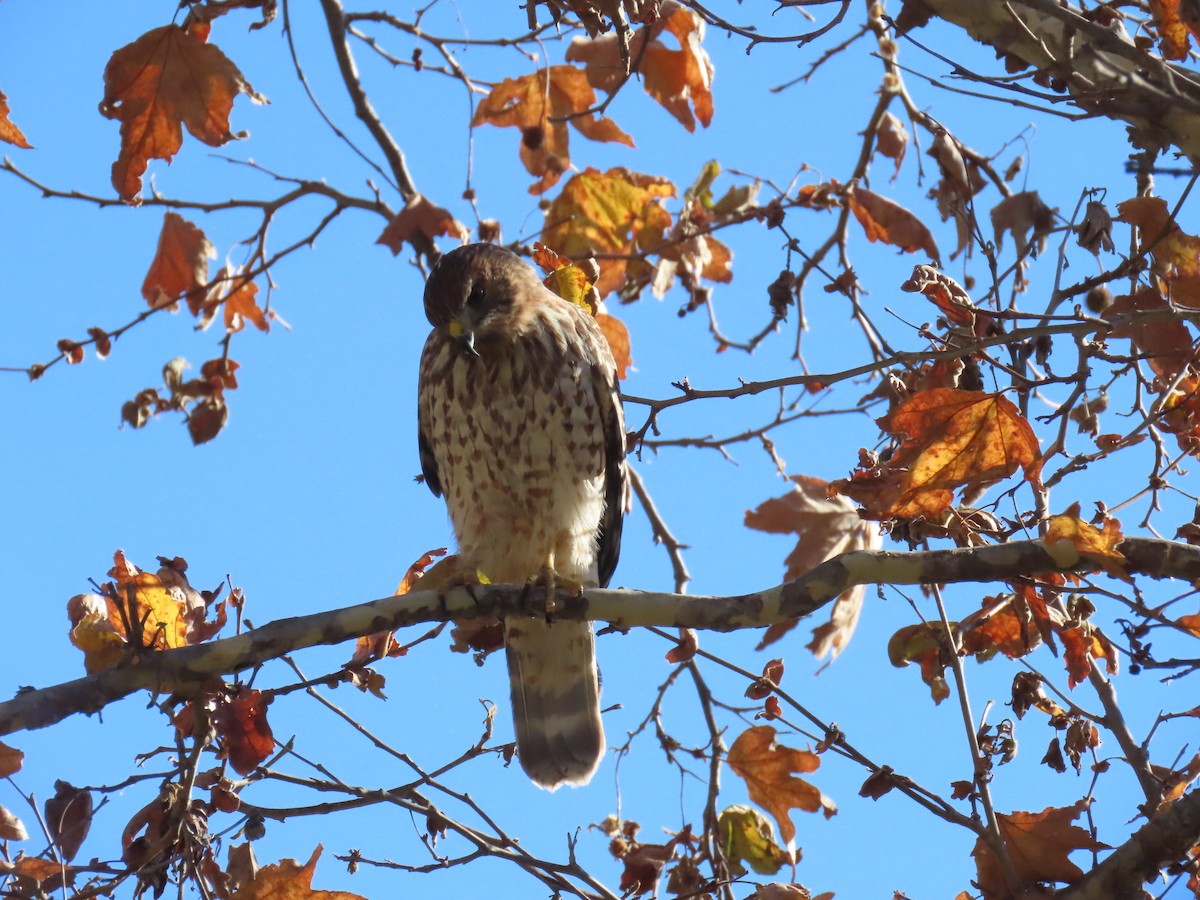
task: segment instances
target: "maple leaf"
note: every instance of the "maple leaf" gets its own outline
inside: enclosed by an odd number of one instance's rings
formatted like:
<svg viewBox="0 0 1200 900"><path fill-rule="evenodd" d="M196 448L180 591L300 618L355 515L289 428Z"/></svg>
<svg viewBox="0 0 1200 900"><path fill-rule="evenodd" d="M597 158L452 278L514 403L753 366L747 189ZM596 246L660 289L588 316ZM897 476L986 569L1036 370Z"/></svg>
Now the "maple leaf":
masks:
<svg viewBox="0 0 1200 900"><path fill-rule="evenodd" d="M1132 582L1127 569L1127 559L1115 548L1124 538L1119 521L1110 517L1105 519L1101 529L1079 519L1080 505L1077 501L1063 514L1049 517L1044 543L1058 561L1063 549L1055 546L1064 541L1073 550L1078 558L1098 566L1111 576L1127 582ZM1074 563L1064 561L1064 567L1072 567Z"/></svg>
<svg viewBox="0 0 1200 900"><path fill-rule="evenodd" d="M857 187L847 192L846 197L850 207L870 242L882 241L899 247L902 252L911 253L922 250L940 266L940 254L930 230L910 211L890 200L861 187Z"/></svg>
<svg viewBox="0 0 1200 900"><path fill-rule="evenodd" d="M816 753L789 748L776 743L776 731L772 726L751 726L736 739L728 754L727 761L735 773L746 781L750 799L773 816L780 827L780 832L789 849L793 846L796 831L789 814L791 808L813 813L821 809L827 819L837 813L836 805L813 785L793 774L814 772L820 765L820 758Z"/></svg>
<svg viewBox="0 0 1200 900"><path fill-rule="evenodd" d="M585 112L596 104L596 96L583 70L571 65L558 65L524 76L506 79L494 88L476 109L471 125L491 124L500 127L518 127L521 131L520 158L530 174L541 177L528 189L531 194L541 194L557 183L569 165L567 120L578 131L591 140L620 143L633 148L633 140L610 119Z"/></svg>
<svg viewBox="0 0 1200 900"><path fill-rule="evenodd" d="M711 122L714 111L711 89L714 68L702 44L706 24L698 14L674 0L666 0L661 4L656 20L635 30L627 43L639 59L644 90L690 132L694 132L697 120L706 128ZM588 83L594 88L612 94L626 82L625 68L622 63L621 36L614 32L598 37L574 38L565 55L566 61L584 63ZM680 49L674 50L659 40L665 30L679 41Z"/></svg>
<svg viewBox="0 0 1200 900"><path fill-rule="evenodd" d="M672 218L660 203L661 199L676 196L676 187L666 179L616 168L603 172L589 168L569 179L544 215L547 225L542 234L542 241L559 254L574 259L596 255L617 256L633 256L660 243ZM626 282L630 259L600 259L600 274L595 283L601 297L606 296Z"/></svg>
<svg viewBox="0 0 1200 900"><path fill-rule="evenodd" d="M168 211L164 215L155 253L141 288L142 296L152 308L167 306L174 309L180 299L185 299L192 314L199 315L204 303L204 289L208 282L208 260L217 256L214 247L200 228L174 212Z"/></svg>
<svg viewBox="0 0 1200 900"><path fill-rule="evenodd" d="M0 91L0 140L24 149L33 149L22 132L9 118L10 109L5 94Z"/></svg>
<svg viewBox="0 0 1200 900"><path fill-rule="evenodd" d="M1139 253L1149 252L1152 258L1155 272L1166 277L1200 274L1200 238L1185 233L1172 218L1165 198L1145 196L1132 198L1117 204L1119 220L1137 227L1140 234Z"/></svg>
<svg viewBox="0 0 1200 900"><path fill-rule="evenodd" d="M323 846L318 844L306 864L302 866L296 860L288 859L260 868L249 882L245 884L232 896L231 900L328 900L365 900L360 895L339 891L314 890L311 886L317 862L323 851Z"/></svg>
<svg viewBox="0 0 1200 900"><path fill-rule="evenodd" d="M1192 4L1178 0L1150 0L1150 7L1160 38L1159 48L1164 58L1181 61L1187 59L1189 51L1189 35L1200 40L1200 17Z"/></svg>
<svg viewBox="0 0 1200 900"><path fill-rule="evenodd" d="M1037 438L1015 405L1000 394L940 388L914 393L878 424L901 441L899 447L887 462L861 467L851 478L833 482L831 488L864 504L864 515L871 519L934 517L950 507L955 487L981 488L1023 469L1026 480L1035 485L1040 481L1041 462Z"/></svg>
<svg viewBox="0 0 1200 900"><path fill-rule="evenodd" d="M221 755L228 759L235 771L244 776L253 771L274 752L274 739L267 718L266 711L272 696L242 685L233 696L223 697L213 714L213 723L220 740Z"/></svg>
<svg viewBox="0 0 1200 900"><path fill-rule="evenodd" d="M861 519L854 504L845 498L829 496L829 484L822 479L806 476L792 476L793 490L783 496L765 501L754 510L746 511L744 523L749 528L769 533L796 534L798 542L785 559L785 580L794 580L818 565L842 553L859 550L878 549L881 545L880 531L874 523ZM816 627L809 648L818 659L829 653L831 661L843 650L856 628L866 587L858 584L839 595L832 607L829 621ZM768 626L757 648L761 650L777 640L798 623L798 618Z"/></svg>
<svg viewBox="0 0 1200 900"><path fill-rule="evenodd" d="M401 252L406 241L416 248L413 236L418 234L430 242L437 236L452 236L464 244L469 241L470 233L466 226L454 218L449 211L430 202L422 195L418 193L409 198L404 208L388 222L376 243L387 246L396 256Z"/></svg>
<svg viewBox="0 0 1200 900"><path fill-rule="evenodd" d="M1071 884L1083 876L1082 870L1068 859L1068 855L1075 850L1104 850L1108 846L1096 840L1083 828L1071 824L1088 806L1088 800L1081 800L1070 807L1060 808L1049 807L1039 813L1017 812L996 815L1001 836L1014 869L1023 882L1060 882ZM976 861L978 876L977 882L986 900L998 900L1012 896L1005 880L1003 866L983 837L978 840L972 853Z"/></svg>
<svg viewBox="0 0 1200 900"><path fill-rule="evenodd" d="M223 295L219 294L216 302L222 305L226 332L230 334L242 331L247 319L262 332L269 332L272 315L258 306L257 300L258 286L252 281L228 271L221 283L220 289L229 291ZM214 302L210 296L210 303Z"/></svg>
<svg viewBox="0 0 1200 900"><path fill-rule="evenodd" d="M245 132L233 134L228 120L236 96L243 93L256 103L265 103L267 99L253 90L236 65L215 46L195 37L186 27L172 24L151 30L113 53L104 71L105 92L99 108L104 117L120 120L121 150L112 168L112 183L122 200L137 204L149 159L172 160L182 145L182 125L198 140L215 147L248 136Z"/></svg>

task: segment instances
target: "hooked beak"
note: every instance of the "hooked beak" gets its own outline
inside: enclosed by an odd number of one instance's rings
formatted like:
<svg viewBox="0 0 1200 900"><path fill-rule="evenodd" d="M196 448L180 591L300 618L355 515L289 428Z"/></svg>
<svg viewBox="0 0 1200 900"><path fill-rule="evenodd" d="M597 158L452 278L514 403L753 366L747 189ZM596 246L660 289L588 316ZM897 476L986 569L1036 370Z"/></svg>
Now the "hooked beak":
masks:
<svg viewBox="0 0 1200 900"><path fill-rule="evenodd" d="M467 320L467 314L465 310L462 316L451 321L447 327L447 331L465 352L476 357L481 356L475 346L475 335L472 323Z"/></svg>

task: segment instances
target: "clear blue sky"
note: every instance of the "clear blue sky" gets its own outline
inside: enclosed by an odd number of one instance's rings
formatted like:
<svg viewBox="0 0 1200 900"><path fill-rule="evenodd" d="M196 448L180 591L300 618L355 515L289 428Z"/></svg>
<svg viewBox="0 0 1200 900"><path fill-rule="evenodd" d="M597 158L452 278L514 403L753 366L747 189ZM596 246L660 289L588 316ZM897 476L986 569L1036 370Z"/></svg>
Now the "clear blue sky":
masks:
<svg viewBox="0 0 1200 900"><path fill-rule="evenodd" d="M139 432L119 428L121 402L159 381L161 364L181 354L195 365L218 354L219 328L195 333L187 315L157 315L122 337L108 360L56 367L35 385L18 375L0 376L2 559L7 578L6 626L0 629L0 694L82 676L82 657L67 641L66 599L104 577L117 547L145 568L159 555L186 557L196 587L213 587L227 576L245 590L255 624L387 596L414 558L453 541L442 504L416 482L415 365L426 331L418 272L374 242L384 223L377 216L347 212L308 250L279 265L271 303L293 328L237 335L231 355L242 364L228 427L211 445L193 448L181 423L166 416ZM815 46L760 46L747 58L742 41L710 31L705 44L716 65L713 128L690 135L632 85L608 112L637 141L637 151L571 138L576 166L625 166L689 184L707 160L786 185L804 163L823 177L847 177L874 100L881 68L866 38L822 68L809 84L772 94L766 88L793 79L855 26L850 21ZM126 323L145 307L139 293L163 212L46 199L8 174L0 177L0 264L4 272L0 365L21 366L53 357L56 340ZM118 150L118 125L97 114L103 68L112 51L171 19L173 3L42 5L14 0L0 5L0 88L35 151L2 150L31 177L59 189L110 196L109 167ZM955 702L934 708L916 671L888 665L886 639L914 616L897 593L869 594L861 627L846 653L817 679L803 625L769 653L787 657L786 686L869 756L942 792L971 772ZM251 137L214 152L189 137L172 166L153 161L147 180L168 196L210 201L281 193L269 177L218 155L359 192L374 174L328 131L297 84L279 24L247 33L248 15L218 19L211 36L271 104L236 103L232 123ZM855 796L866 772L830 756L811 779L842 808L833 821L797 814L803 858L796 879L814 890L856 897L949 897L969 886L971 836L933 819L896 793L874 802ZM687 543L693 594L737 593L779 582L791 540L746 531L743 511L786 489L763 450L744 443L729 461L709 449L647 453L637 465L674 534ZM498 703L497 738L509 733L506 673L498 656L479 669L440 640L383 665L388 703L342 688L330 696L377 735L430 769L454 757L478 737L483 698ZM968 101L911 79L917 101L983 153L1032 154L1021 177L1067 214L1085 187L1108 186L1112 202L1135 191L1123 170L1123 127L1111 123L1068 123L998 103ZM396 811L378 810L271 825L256 850L261 864L326 848L314 885L379 897L397 893L539 897L543 889L515 868L491 860L424 877L362 870L351 878L331 856L351 849L409 864L429 861L416 838L425 826ZM463 86L432 73L393 68L353 45L371 98L404 151L420 190L473 226L465 185L468 107ZM671 396L674 379L709 388L791 373L795 317L754 356L715 352L701 312L681 320L679 291L613 311L630 326L636 367L625 386L632 395ZM57 777L79 784L115 784L133 770L134 755L171 742L164 722L134 697L95 717L8 739L28 755L15 784L44 800ZM611 759L587 789L541 793L519 771L482 758L449 776L537 855L565 860L567 833L618 810ZM271 707L274 734L349 782L382 788L407 781L408 772L300 694ZM621 814L642 824L645 839L701 820L702 784L667 765L651 734L641 735L619 772ZM664 641L635 633L599 639L610 745L637 725L669 671ZM517 132L484 127L474 133L474 182L482 215L501 220L506 241L536 232L543 220L517 157ZM754 334L768 318L766 289L783 264L779 233L748 227L733 235L735 282L716 288L721 327L736 337ZM864 415L806 420L774 435L791 474L843 477L878 433ZM996 774L1000 810L1068 805L1087 792L1088 777L1056 776L1037 764L1051 732L1032 716L1021 725L1022 756ZM865 241L855 228L851 252L876 322L932 320L932 308L897 289L917 259ZM336 76L323 21L308 4L295 5L296 42L314 90L334 120L377 160ZM811 286L804 358L812 372L835 372L864 357L843 301ZM734 433L769 419L777 397L683 406L660 419L665 437ZM672 570L638 507L629 518L616 585L669 590ZM515 3L442 4L424 23L432 32L486 37L519 31L526 15ZM116 856L120 827L153 794L150 784L131 787L101 814L80 858ZM225 257L240 263L257 218L247 213L189 214ZM913 148L894 184L885 160L871 186L935 221ZM1132 809L1131 779L1117 769L1100 784L1102 838L1119 842ZM1117 503L1133 490L1111 466L1054 495L1055 509L1093 497ZM473 47L459 55L468 70L484 79L531 72L532 63L515 51ZM701 740L694 693L683 683L669 695L665 724L686 742ZM280 216L269 239L278 248L309 232L329 207L312 199ZM973 708L1007 700L1011 666L971 666ZM769 656L752 650L756 635L704 636L701 645L758 670ZM620 873L600 833L581 834L579 859L613 887ZM1195 705L1154 684L1129 707L1140 735L1160 707ZM788 225L809 250L829 232L828 213L789 216ZM920 38L983 64L993 56L936 27ZM333 670L350 655L347 647L297 654L308 676ZM267 785L246 794L263 805L288 805L298 798ZM905 44L901 61L932 75L945 67ZM706 669L724 699L739 703L743 684ZM290 671L277 664L258 675L259 687L288 683ZM723 803L746 802L743 786L726 770ZM960 612L978 606L978 588L950 592ZM1 786L0 801L34 824L12 787ZM1036 289L1049 290L1051 253L1033 269ZM944 257L954 245L953 224L934 226ZM783 15L761 23L775 31L807 29ZM824 404L848 405L872 388L865 383ZM412 45L383 30L383 43L404 58ZM1138 681L1122 676L1121 697L1137 697ZM908 328L893 323L904 347L919 347ZM437 848L453 856L465 847L450 837ZM1071 257L1082 273L1095 263L1082 251ZM563 44L547 44L550 61L561 62ZM630 427L641 427L643 410L630 407ZM1036 664L1060 672L1043 650Z"/></svg>

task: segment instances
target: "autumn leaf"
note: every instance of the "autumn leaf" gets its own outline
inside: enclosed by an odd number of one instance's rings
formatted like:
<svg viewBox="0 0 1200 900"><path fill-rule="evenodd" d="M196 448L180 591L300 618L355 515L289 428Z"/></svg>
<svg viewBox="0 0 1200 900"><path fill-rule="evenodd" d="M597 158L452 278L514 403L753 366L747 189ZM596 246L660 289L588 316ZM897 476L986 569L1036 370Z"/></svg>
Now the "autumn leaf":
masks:
<svg viewBox="0 0 1200 900"><path fill-rule="evenodd" d="M617 376L619 380L624 380L627 376L628 369L632 366L631 345L628 329L621 320L605 312L597 312L596 320L607 341L617 367Z"/></svg>
<svg viewBox="0 0 1200 900"><path fill-rule="evenodd" d="M24 756L23 752L0 741L0 778L6 778L14 774L20 770L23 764Z"/></svg>
<svg viewBox="0 0 1200 900"><path fill-rule="evenodd" d="M865 464L848 479L832 482L833 489L865 505L864 515L873 519L934 517L950 507L956 487L979 489L1023 469L1026 480L1035 485L1040 480L1041 462L1037 437L1015 405L1000 394L938 388L913 394L880 422L881 427L899 439L900 446L888 461Z"/></svg>
<svg viewBox="0 0 1200 900"><path fill-rule="evenodd" d="M55 795L47 800L44 807L46 826L54 843L58 848L63 860L69 861L75 856L87 835L92 822L93 804L90 792L85 789L75 787L63 780L56 780L55 785Z"/></svg>
<svg viewBox="0 0 1200 900"><path fill-rule="evenodd" d="M1092 671L1092 658L1106 660L1106 670L1111 676L1119 672L1119 659L1118 652L1099 630L1087 623L1064 627L1056 631L1064 646L1064 660L1068 673L1068 685L1070 689L1087 680Z"/></svg>
<svg viewBox="0 0 1200 900"><path fill-rule="evenodd" d="M137 204L149 159L163 159L170 162L182 144L182 125L197 139L213 148L248 135L231 133L229 117L236 95L245 94L258 104L267 100L251 88L237 67L215 46L195 37L184 27L172 24L149 31L130 44L114 52L104 71L105 93L99 109L104 116L121 121L121 150L112 168L112 182L122 200Z"/></svg>
<svg viewBox="0 0 1200 900"><path fill-rule="evenodd" d="M770 726L752 726L741 734L730 749L727 760L734 772L746 781L750 799L773 816L780 827L781 834L788 847L792 847L796 831L788 813L792 808L812 813L821 810L827 819L837 813L836 805L811 784L793 774L814 772L820 765L820 758L815 752L796 750L776 743L776 730Z"/></svg>
<svg viewBox="0 0 1200 900"><path fill-rule="evenodd" d="M783 865L792 861L791 854L776 844L773 826L763 815L753 808L742 805L733 805L723 810L718 817L717 834L735 876L745 874L744 861L758 875L775 875Z"/></svg>
<svg viewBox="0 0 1200 900"><path fill-rule="evenodd" d="M915 662L919 665L922 679L930 688L931 696L936 705L950 696L950 689L944 675L950 645L945 626L939 622L921 622L898 629L888 641L888 654L891 664L899 669ZM957 622L949 622L951 628L956 626Z"/></svg>
<svg viewBox="0 0 1200 900"><path fill-rule="evenodd" d="M861 519L854 504L845 498L829 495L829 484L822 479L806 476L792 476L793 488L789 493L763 502L754 510L747 510L744 520L746 527L768 533L797 535L797 543L785 559L785 581L794 580L825 561L845 552L878 549L881 545L880 531L874 523ZM835 600L828 621L816 627L808 647L818 659L830 654L831 660L836 658L844 648L855 630L863 601L865 586L857 585L847 590ZM757 649L762 650L798 624L797 618L767 627Z"/></svg>
<svg viewBox="0 0 1200 900"><path fill-rule="evenodd" d="M1065 568L1073 567L1076 563L1068 561L1062 556L1064 550L1058 546L1063 541L1073 550L1076 557L1100 568L1112 577L1128 582L1132 581L1127 570L1127 560L1115 547L1124 538L1119 521L1111 517L1106 518L1101 529L1079 519L1080 503L1074 503L1064 514L1051 516L1048 522L1044 542L1056 560L1060 560Z"/></svg>
<svg viewBox="0 0 1200 900"><path fill-rule="evenodd" d="M987 313L978 309L966 291L952 278L928 265L918 264L914 268L910 278L900 285L900 289L907 292L920 293L933 303L951 323L971 327L975 334L982 336L990 330L995 320Z"/></svg>
<svg viewBox="0 0 1200 900"><path fill-rule="evenodd" d="M1140 235L1138 252L1151 254L1155 273L1168 277L1200 274L1200 238L1185 233L1172 218L1165 198L1145 196L1132 198L1117 204L1119 220L1137 227Z"/></svg>
<svg viewBox="0 0 1200 900"><path fill-rule="evenodd" d="M1033 614L1024 598L1016 593L1003 598L988 596L982 599L982 610L963 623L962 649L982 662L1000 653L1011 659L1022 658L1043 642Z"/></svg>
<svg viewBox="0 0 1200 900"><path fill-rule="evenodd" d="M899 247L902 252L912 253L922 250L940 266L940 254L931 232L913 213L892 201L861 187L857 187L847 192L847 202L870 242L882 241Z"/></svg>
<svg viewBox="0 0 1200 900"><path fill-rule="evenodd" d="M33 149L22 132L9 118L10 109L5 94L0 91L0 140L24 149Z"/></svg>
<svg viewBox="0 0 1200 900"><path fill-rule="evenodd" d="M1036 243L1036 249L1039 253L1044 247L1046 235L1054 226L1057 209L1048 207L1033 190L1012 195L999 202L991 212L996 248L1000 249L1003 245L1003 234L1008 231L1013 237L1019 256L1023 256L1031 242Z"/></svg>
<svg viewBox="0 0 1200 900"><path fill-rule="evenodd" d="M621 257L635 255L660 243L672 217L659 201L676 195L676 187L666 179L616 168L603 172L589 168L570 179L545 213L546 225L542 235L543 242L557 253L572 259L581 259L596 255ZM618 288L625 282L629 262L625 259L600 259L600 275L595 284L602 298Z"/></svg>
<svg viewBox="0 0 1200 900"><path fill-rule="evenodd" d="M200 228L173 211L165 212L155 253L141 289L142 296L153 309L162 306L174 307L180 299L185 299L192 314L199 315L204 304L204 290L208 282L208 260L217 256L214 247Z"/></svg>
<svg viewBox="0 0 1200 900"><path fill-rule="evenodd" d="M390 656L400 656L405 652L396 640L393 631L382 631L359 637L356 641L354 652L349 662L343 666L348 669L365 666L368 662ZM446 555L447 549L443 547L427 551L409 566L394 592L396 597L417 589L433 589L437 586L427 583L424 577L428 568L433 565L435 560Z"/></svg>
<svg viewBox="0 0 1200 900"><path fill-rule="evenodd" d="M644 90L690 132L694 132L697 119L706 128L710 123L714 113L711 86L714 68L702 44L706 24L697 14L674 0L665 0L659 8L659 15L654 21L635 30L628 41L639 60ZM621 36L615 31L598 37L574 38L565 55L566 61L583 63L589 85L610 94L616 92L626 81L621 55ZM675 51L659 40L665 30L673 35L681 48Z"/></svg>
<svg viewBox="0 0 1200 900"><path fill-rule="evenodd" d="M1069 854L1077 849L1093 851L1107 849L1106 845L1094 839L1088 831L1071 823L1088 807L1088 801L1082 800L1068 808L1048 808L1039 813L1017 812L996 815L1002 840L1017 875L1026 884L1037 882L1059 882L1072 884L1083 876L1082 870L1068 859ZM979 837L972 853L976 861L978 876L977 882L986 900L998 900L1012 896L1004 875L1002 864L984 838Z"/></svg>
<svg viewBox="0 0 1200 900"><path fill-rule="evenodd" d="M317 861L323 851L323 846L318 844L307 863L302 866L295 860L283 859L279 863L264 866L257 871L249 882L245 884L232 896L231 900L365 900L360 895L339 891L316 890L311 887Z"/></svg>
<svg viewBox="0 0 1200 900"><path fill-rule="evenodd" d="M142 571L127 560L122 551L114 553L114 566L107 574L114 580L103 586L102 593L77 595L68 602L68 616L71 624L70 639L85 655L85 667L90 674L113 665L125 656L132 638L127 632L130 625L140 634L142 648L156 650L172 649L207 640L220 630L227 618L224 603L217 606L217 618L211 621L206 618L208 610L206 600L188 584L182 569L164 565L157 574ZM185 569L187 564L177 561Z"/></svg>
<svg viewBox="0 0 1200 900"><path fill-rule="evenodd" d="M1164 58L1172 60L1182 61L1187 59L1189 52L1189 35L1200 40L1200 18L1193 5L1183 0L1149 0L1149 4L1160 39L1159 48Z"/></svg>
<svg viewBox="0 0 1200 900"><path fill-rule="evenodd" d="M271 314L258 306L257 299L258 287L254 282L230 271L221 284L221 288L229 293L219 294L217 302L223 306L223 311L226 333L231 334L243 330L247 319L260 331L266 332L270 330Z"/></svg>
<svg viewBox="0 0 1200 900"><path fill-rule="evenodd" d="M397 256L406 242L416 248L417 244L413 239L416 234L428 242L439 236L452 236L464 244L469 241L470 233L466 226L454 218L448 210L430 203L424 196L418 193L409 198L404 208L390 220L375 243L387 246Z"/></svg>
<svg viewBox="0 0 1200 900"><path fill-rule="evenodd" d="M895 169L891 180L895 180L900 171L910 137L903 122L889 111L885 111L876 129L875 151L895 161Z"/></svg>
<svg viewBox="0 0 1200 900"><path fill-rule="evenodd" d="M558 65L513 79L506 79L494 88L476 109L471 125L491 124L500 127L518 127L521 131L520 158L530 174L541 177L529 189L530 194L542 194L557 183L569 165L567 120L578 131L591 140L620 143L633 148L633 140L610 119L586 111L596 105L596 96L583 70L571 65Z"/></svg>
<svg viewBox="0 0 1200 900"><path fill-rule="evenodd" d="M20 818L10 811L7 807L0 805L0 841L23 841L28 839L29 835Z"/></svg>
<svg viewBox="0 0 1200 900"><path fill-rule="evenodd" d="M252 772L274 752L274 740L266 715L266 709L271 700L271 696L242 685L234 696L225 698L219 703L213 715L213 722L220 741L221 752L236 772L244 776Z"/></svg>

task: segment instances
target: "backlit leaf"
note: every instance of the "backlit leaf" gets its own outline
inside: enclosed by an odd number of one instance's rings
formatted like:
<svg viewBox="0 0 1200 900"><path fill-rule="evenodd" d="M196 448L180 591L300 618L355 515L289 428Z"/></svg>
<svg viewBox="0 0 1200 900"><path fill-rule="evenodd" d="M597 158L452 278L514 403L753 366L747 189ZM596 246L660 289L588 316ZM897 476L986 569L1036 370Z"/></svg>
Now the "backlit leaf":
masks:
<svg viewBox="0 0 1200 900"><path fill-rule="evenodd" d="M267 101L252 89L236 66L215 46L195 37L186 28L172 24L149 31L130 44L114 52L104 71L105 93L99 109L104 116L121 121L121 151L112 168L112 182L122 200L136 204L149 159L171 160L182 144L182 125L198 140L215 147L247 135L231 133L229 119L235 97L241 92L260 104Z"/></svg>
<svg viewBox="0 0 1200 900"><path fill-rule="evenodd" d="M173 211L165 214L154 257L143 283L141 291L143 297L151 307L170 305L185 298L192 315L199 315L204 302L204 289L208 282L208 260L216 256L214 247L200 228Z"/></svg>
<svg viewBox="0 0 1200 900"><path fill-rule="evenodd" d="M1016 812L996 816L1007 853L1018 876L1024 882L1060 882L1071 884L1083 876L1082 870L1067 858L1075 850L1104 850L1108 846L1095 840L1088 831L1071 823L1087 808L1087 800L1082 800L1067 808L1047 808L1040 813ZM977 882L988 900L1011 896L1001 863L983 837L979 838L972 853L976 861L978 876Z"/></svg>
<svg viewBox="0 0 1200 900"><path fill-rule="evenodd" d="M397 256L406 242L416 247L412 237L419 234L428 241L440 236L451 236L465 244L469 239L469 230L447 210L433 204L420 194L414 194L407 202L403 210L390 220L375 243L387 246Z"/></svg>
<svg viewBox="0 0 1200 900"><path fill-rule="evenodd" d="M923 251L936 263L940 260L940 254L930 230L910 211L890 200L861 187L857 187L847 192L847 202L870 242L882 241L899 247L902 252L911 253Z"/></svg>
<svg viewBox="0 0 1200 900"><path fill-rule="evenodd" d="M274 749L274 740L267 720L266 709L271 697L259 691L242 686L236 695L221 701L213 715L213 722L221 742L221 750L236 772L242 775L248 775L270 756Z"/></svg>
<svg viewBox="0 0 1200 900"><path fill-rule="evenodd" d="M4 92L0 92L0 140L24 149L32 149L25 136L17 126L9 120L10 109Z"/></svg>

